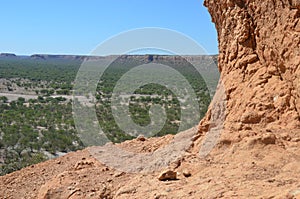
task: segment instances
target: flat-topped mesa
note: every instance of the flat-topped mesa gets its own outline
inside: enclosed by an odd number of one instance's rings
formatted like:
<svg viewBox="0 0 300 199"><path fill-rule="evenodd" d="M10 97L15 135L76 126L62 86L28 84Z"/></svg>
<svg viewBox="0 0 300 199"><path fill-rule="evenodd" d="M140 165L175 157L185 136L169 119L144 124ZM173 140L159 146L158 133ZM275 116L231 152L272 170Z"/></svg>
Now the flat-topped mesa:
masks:
<svg viewBox="0 0 300 199"><path fill-rule="evenodd" d="M299 117L300 115L300 0L215 0L205 0L204 5L208 8L217 29L219 45L219 69L221 73L221 77L225 90L225 97L227 101L226 108L226 118L224 124L224 130L235 131L251 129L258 127L260 128L277 129L294 129L300 127ZM209 126L210 110L206 117L200 123L199 127L200 131L208 130L203 126Z"/></svg>
<svg viewBox="0 0 300 199"><path fill-rule="evenodd" d="M16 55L12 53L0 53L0 57L16 57Z"/></svg>

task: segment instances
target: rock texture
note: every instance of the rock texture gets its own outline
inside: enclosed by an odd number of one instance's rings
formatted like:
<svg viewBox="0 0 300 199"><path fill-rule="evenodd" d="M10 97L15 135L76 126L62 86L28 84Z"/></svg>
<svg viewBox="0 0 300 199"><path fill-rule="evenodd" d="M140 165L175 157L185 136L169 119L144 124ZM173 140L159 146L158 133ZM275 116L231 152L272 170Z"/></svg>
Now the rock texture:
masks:
<svg viewBox="0 0 300 199"><path fill-rule="evenodd" d="M169 135L161 138L138 139L115 145L120 149L128 151L125 155L129 161L125 163L121 160L114 161L114 155L104 154L113 146L93 147L24 169L0 178L0 198L151 198L275 198L300 199L300 129L299 125L300 103L300 0L205 0L205 4L208 8L218 31L220 52L219 59L219 68L221 72L221 81L213 102L206 116L201 122L194 135L190 131L184 132L176 136ZM121 170L124 166L135 165L136 160L142 162L148 158L153 160L151 154L155 154L157 161L152 161L151 172L125 172ZM172 162L165 162L166 158L176 147L170 147L178 138L188 140L182 151L183 155ZM168 168L177 173L176 180L168 181L161 181L157 179L158 174ZM116 164L112 167L104 164L112 161ZM211 141L215 139L219 140L216 146ZM186 171L193 175L185 178ZM101 154L99 159L91 154ZM218 139L218 132L221 132L221 139ZM199 157L199 150L203 155ZM161 169L162 164L166 169ZM106 161L101 162L101 158Z"/></svg>
<svg viewBox="0 0 300 199"><path fill-rule="evenodd" d="M219 69L221 73L221 82L225 89L226 101L226 118L224 124L225 130L232 131L248 130L257 128L276 129L294 129L300 127L300 34L300 0L267 0L263 1L253 0L205 0L205 6L207 6L218 31L219 49ZM209 122L210 116L209 114L206 120L203 120L200 125L200 130L205 131L203 128L204 124Z"/></svg>
<svg viewBox="0 0 300 199"><path fill-rule="evenodd" d="M73 199L78 198L105 199L116 198L120 199L135 198L190 198L194 199L205 198L246 198L274 198L278 199L287 198L300 199L300 160L299 156L300 150L300 141L296 142L284 141L285 148L279 146L268 141L273 139L268 138L264 141L253 137L246 142L242 142L231 147L223 146L218 150L223 152L218 155L214 154L203 159L192 153L188 153L178 162L171 164L169 169L177 173L176 180L162 181L158 179L159 174L166 169L145 173L137 173L123 172L102 163L92 156L90 151L100 149L96 147L88 148L82 151L70 153L65 156L32 166L10 174L0 177L0 198L7 199L25 198L40 199L56 198L61 199L68 198ZM172 137L168 137L146 139L146 141L134 140L123 143L117 146L126 150L142 154L150 150L156 150L165 146ZM193 175L185 178L186 170Z"/></svg>
<svg viewBox="0 0 300 199"><path fill-rule="evenodd" d="M166 170L161 173L160 174L158 177L158 180L163 181L172 180L176 180L177 178L177 172L175 172L171 170Z"/></svg>

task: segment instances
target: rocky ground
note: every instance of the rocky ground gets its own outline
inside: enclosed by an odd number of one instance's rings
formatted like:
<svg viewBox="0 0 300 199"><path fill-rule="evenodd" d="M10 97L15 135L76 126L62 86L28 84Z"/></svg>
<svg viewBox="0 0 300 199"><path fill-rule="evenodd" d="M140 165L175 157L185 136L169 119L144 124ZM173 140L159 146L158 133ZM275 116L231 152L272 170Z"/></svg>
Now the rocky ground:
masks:
<svg viewBox="0 0 300 199"><path fill-rule="evenodd" d="M205 4L208 8L218 32L220 54L219 59L219 68L221 72L221 78L218 90L206 116L197 127L173 136L146 139L142 137L116 145L108 144L102 147L92 147L9 174L0 178L0 197L5 198L267 198L300 198L300 69L300 0L268 0L264 1L254 0L206 0Z"/></svg>
<svg viewBox="0 0 300 199"><path fill-rule="evenodd" d="M1 198L127 198L300 198L300 131L291 132L276 132L276 136L272 133L266 132L259 136L251 136L249 131L243 134L249 134L241 141L237 143L228 143L224 141L217 145L210 155L204 158L199 158L198 152L193 146L186 150L184 156L180 157L165 167L158 166L151 171L131 172L125 172L129 165L122 165L117 169L101 163L95 154L110 147L109 145L101 147L93 147L80 151L71 153L65 156L32 166L0 178L0 192ZM162 148L166 148L174 140L174 136L166 136L161 138L139 139L116 145L119 149L145 155L150 154ZM164 170L176 171L177 175L175 180L160 181L158 178ZM164 154L156 154L155 159L159 159ZM115 157L110 155L110 161L115 161ZM290 135L295 136L291 141ZM123 158L125 163L128 158Z"/></svg>

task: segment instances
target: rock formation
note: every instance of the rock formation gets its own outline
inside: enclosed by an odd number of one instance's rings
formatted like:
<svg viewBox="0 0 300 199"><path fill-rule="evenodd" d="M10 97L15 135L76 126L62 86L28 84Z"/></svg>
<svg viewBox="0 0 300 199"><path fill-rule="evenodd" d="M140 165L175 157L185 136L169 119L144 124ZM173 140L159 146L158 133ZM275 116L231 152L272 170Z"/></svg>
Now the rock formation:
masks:
<svg viewBox="0 0 300 199"><path fill-rule="evenodd" d="M178 173L177 180L167 181L160 181L156 178L161 171L156 171L148 173L139 173L121 172L98 161L91 155L90 151L101 152L99 148L95 147L67 155L60 158L32 166L0 178L0 197L8 198L157 198L292 198L300 199L300 124L299 120L300 106L300 0L205 0L205 4L208 8L218 32L219 46L219 68L221 72L221 82L215 98L216 109L212 104L205 118L200 122L198 134L189 141L195 142L185 152L181 159L169 165L171 170ZM176 138L170 135L160 138L138 139L118 144L121 149L141 154L158 151L162 149ZM224 119L223 128L221 138L210 154L204 157L199 157L199 147L205 136L218 130L214 120ZM225 107L217 100L224 99ZM185 178L186 171L192 175ZM225 113L225 118L221 115L217 113ZM157 159L162 157L157 154Z"/></svg>
<svg viewBox="0 0 300 199"><path fill-rule="evenodd" d="M0 53L0 57L16 57L16 55L11 53Z"/></svg>
<svg viewBox="0 0 300 199"><path fill-rule="evenodd" d="M226 110L226 118L224 124L224 130L237 132L243 130L260 129L264 128L270 131L273 129L294 129L300 127L300 26L300 0L268 0L264 1L252 0L206 0L204 4L208 8L216 27L218 33L219 47L219 69L221 73L221 82L225 88ZM200 131L208 130L202 126L208 126L210 115L208 114L206 119L200 123Z"/></svg>

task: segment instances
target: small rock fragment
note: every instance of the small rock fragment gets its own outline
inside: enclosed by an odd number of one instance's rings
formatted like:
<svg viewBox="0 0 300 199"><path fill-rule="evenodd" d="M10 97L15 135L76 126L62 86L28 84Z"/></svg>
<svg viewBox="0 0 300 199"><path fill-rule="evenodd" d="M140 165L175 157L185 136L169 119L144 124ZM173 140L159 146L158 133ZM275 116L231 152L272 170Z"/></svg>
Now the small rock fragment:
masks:
<svg viewBox="0 0 300 199"><path fill-rule="evenodd" d="M137 138L137 140L141 141L145 141L146 139L143 135L139 135Z"/></svg>
<svg viewBox="0 0 300 199"><path fill-rule="evenodd" d="M90 167L94 165L94 162L90 161L79 161L79 163L78 161L74 167L75 170L80 170L86 167Z"/></svg>
<svg viewBox="0 0 300 199"><path fill-rule="evenodd" d="M124 172L119 172L115 174L114 173L114 177L119 177L124 175L126 173Z"/></svg>
<svg viewBox="0 0 300 199"><path fill-rule="evenodd" d="M158 180L162 181L171 180L176 180L177 178L177 172L175 172L171 170L166 170L164 171L159 175Z"/></svg>
<svg viewBox="0 0 300 199"><path fill-rule="evenodd" d="M186 177L190 177L191 175L190 171L186 169L183 170L183 175Z"/></svg>
<svg viewBox="0 0 300 199"><path fill-rule="evenodd" d="M268 133L268 134L263 135L262 140L261 140L263 144L269 145L270 144L275 144L276 142L276 136L273 134Z"/></svg>

